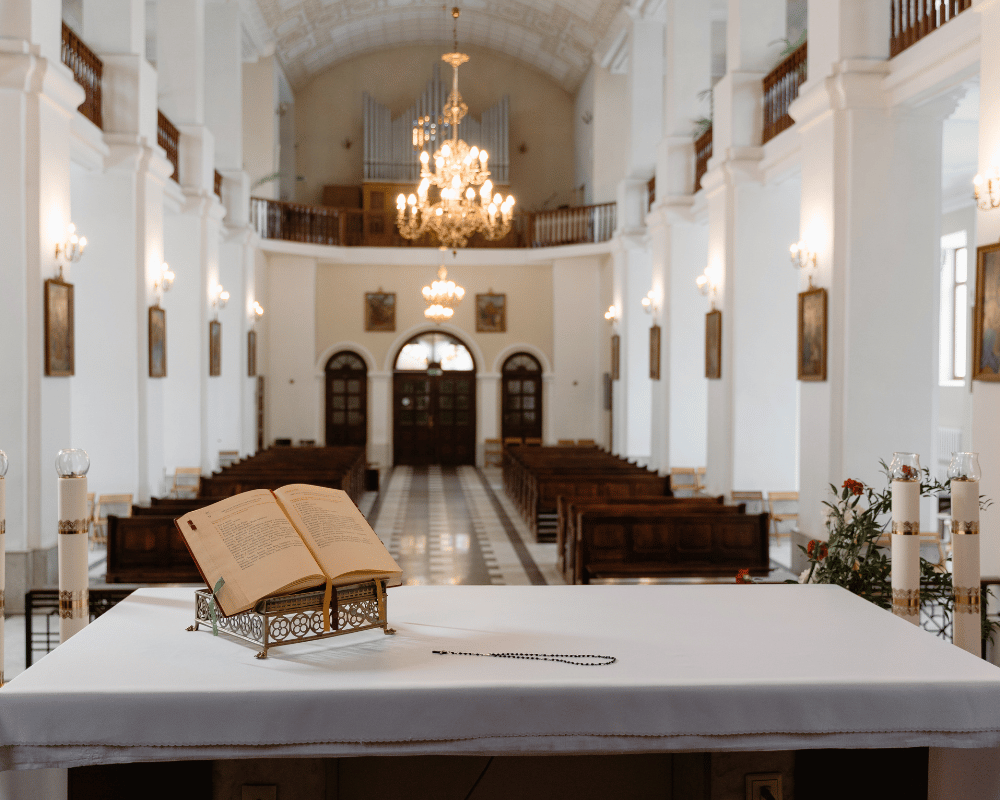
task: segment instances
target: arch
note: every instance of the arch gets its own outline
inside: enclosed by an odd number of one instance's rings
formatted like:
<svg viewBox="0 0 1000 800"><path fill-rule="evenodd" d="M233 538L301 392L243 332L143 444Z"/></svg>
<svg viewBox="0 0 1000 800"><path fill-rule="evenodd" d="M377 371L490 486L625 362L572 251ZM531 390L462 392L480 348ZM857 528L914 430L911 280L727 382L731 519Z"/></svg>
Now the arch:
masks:
<svg viewBox="0 0 1000 800"><path fill-rule="evenodd" d="M412 361L421 355L419 349L407 353L407 349L418 342L432 337L437 340L444 340L445 343L449 343L458 350L460 348L463 353L455 352L457 363L447 363L446 354L438 354L438 360L434 362L445 371L456 371L477 372L477 365L474 357L461 339L443 331L433 331L418 334L413 337L403 344L396 356L393 366L394 372L407 371L425 371L429 365L409 366L401 367L400 362L404 360ZM431 345L436 351L440 344L439 341ZM470 367L466 366L468 360L472 362Z"/></svg>
<svg viewBox="0 0 1000 800"><path fill-rule="evenodd" d="M416 336L424 333L443 332L455 337L469 350L475 363L477 372L485 368L486 361L481 349L475 341L469 337L465 331L451 324L443 324L423 323L411 327L396 337L388 348L383 368L386 373L392 373L400 351L405 344Z"/></svg>
<svg viewBox="0 0 1000 800"><path fill-rule="evenodd" d="M527 442L543 439L544 397L542 364L531 352L519 351L509 355L502 364L500 380L501 422L501 435L504 441L517 439Z"/></svg>
<svg viewBox="0 0 1000 800"><path fill-rule="evenodd" d="M322 376L325 372L326 366L332 356L341 351L351 351L358 355L365 361L368 372L378 372L378 366L377 361L369 350L363 346L353 341L340 341L325 348L315 363L315 371L318 376Z"/></svg>
<svg viewBox="0 0 1000 800"><path fill-rule="evenodd" d="M531 354L541 365L543 375L548 376L552 371L552 367L545 353L536 346L523 342L510 345L504 348L499 352L494 360L492 367L492 371L497 374L502 372L503 365L509 357L520 352Z"/></svg>

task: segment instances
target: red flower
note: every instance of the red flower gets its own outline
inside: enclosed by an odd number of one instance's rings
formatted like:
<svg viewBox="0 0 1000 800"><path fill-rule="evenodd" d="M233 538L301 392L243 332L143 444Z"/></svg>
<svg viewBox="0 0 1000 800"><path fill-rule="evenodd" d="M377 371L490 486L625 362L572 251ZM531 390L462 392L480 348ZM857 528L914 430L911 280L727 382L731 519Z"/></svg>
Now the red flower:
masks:
<svg viewBox="0 0 1000 800"><path fill-rule="evenodd" d="M811 557L814 553L816 547L818 543L818 540L810 540L807 545L807 555Z"/></svg>
<svg viewBox="0 0 1000 800"><path fill-rule="evenodd" d="M738 570L736 577L736 584L749 584L754 583L749 573L749 569L745 568L742 568Z"/></svg>
<svg viewBox="0 0 1000 800"><path fill-rule="evenodd" d="M828 554L828 546L826 542L822 542L819 546L818 560L823 560Z"/></svg>
<svg viewBox="0 0 1000 800"><path fill-rule="evenodd" d="M848 489L853 495L858 496L863 495L864 484L858 481L850 479L846 479L841 487ZM904 466L904 470L910 468Z"/></svg>
<svg viewBox="0 0 1000 800"><path fill-rule="evenodd" d="M912 467L904 464L901 468L902 473L905 479L914 479L917 473L916 469Z"/></svg>

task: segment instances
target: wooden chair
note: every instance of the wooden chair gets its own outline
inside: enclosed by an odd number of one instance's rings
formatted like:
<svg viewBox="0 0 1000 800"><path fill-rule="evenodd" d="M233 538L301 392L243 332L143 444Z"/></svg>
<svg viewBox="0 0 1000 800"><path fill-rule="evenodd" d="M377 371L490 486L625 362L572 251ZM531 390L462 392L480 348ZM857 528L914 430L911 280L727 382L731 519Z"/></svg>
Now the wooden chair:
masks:
<svg viewBox="0 0 1000 800"><path fill-rule="evenodd" d="M706 467L698 467L695 469L696 491L699 494L704 494L706 491L705 483L706 471Z"/></svg>
<svg viewBox="0 0 1000 800"><path fill-rule="evenodd" d="M731 492L731 502L734 504L746 503L746 514L761 514L765 509L765 502L763 492L759 491L734 491Z"/></svg>
<svg viewBox="0 0 1000 800"><path fill-rule="evenodd" d="M503 441L504 447L513 446L519 446L523 444L523 441L521 437L505 437Z"/></svg>
<svg viewBox="0 0 1000 800"><path fill-rule="evenodd" d="M240 461L239 450L219 450L219 466L221 470Z"/></svg>
<svg viewBox="0 0 1000 800"><path fill-rule="evenodd" d="M577 446L584 447L597 447L596 440L592 439L577 439Z"/></svg>
<svg viewBox="0 0 1000 800"><path fill-rule="evenodd" d="M201 469L198 467L177 467L175 470L173 483L170 495L178 498L182 497L193 498L198 496L201 478Z"/></svg>
<svg viewBox="0 0 1000 800"><path fill-rule="evenodd" d="M557 446L562 447L572 447L576 446L576 441L572 439L557 439Z"/></svg>
<svg viewBox="0 0 1000 800"><path fill-rule="evenodd" d="M316 447L316 439L300 439L298 443L298 447Z"/></svg>
<svg viewBox="0 0 1000 800"><path fill-rule="evenodd" d="M95 504L91 540L92 545L100 544L107 545L107 516L112 515L123 517L130 517L133 495L129 494L103 494L98 497Z"/></svg>
<svg viewBox="0 0 1000 800"><path fill-rule="evenodd" d="M798 510L799 492L768 492L768 508L771 520L771 535L777 538L784 536L789 536L792 531L798 529ZM786 529L781 530L781 523L791 523Z"/></svg>
<svg viewBox="0 0 1000 800"><path fill-rule="evenodd" d="M529 437L524 439L524 444L527 446L541 446L543 442L541 438Z"/></svg>
<svg viewBox="0 0 1000 800"><path fill-rule="evenodd" d="M670 487L675 497L694 497L698 492L698 487L697 474L695 468L671 468L670 473Z"/></svg>
<svg viewBox="0 0 1000 800"><path fill-rule="evenodd" d="M502 466L503 460L503 448L501 440L498 437L493 439L486 439L484 442L484 466L489 467L497 467Z"/></svg>

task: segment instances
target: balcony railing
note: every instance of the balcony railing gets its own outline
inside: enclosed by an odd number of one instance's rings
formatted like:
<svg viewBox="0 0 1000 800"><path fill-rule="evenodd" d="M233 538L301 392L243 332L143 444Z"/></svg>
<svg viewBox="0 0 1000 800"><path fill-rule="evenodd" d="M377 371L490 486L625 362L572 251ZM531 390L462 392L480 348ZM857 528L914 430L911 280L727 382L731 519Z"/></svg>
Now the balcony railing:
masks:
<svg viewBox="0 0 1000 800"><path fill-rule="evenodd" d="M608 203L586 206L566 208L534 213L531 217L529 242L531 247L540 247L587 243L597 243L610 240L614 233L616 222L616 203Z"/></svg>
<svg viewBox="0 0 1000 800"><path fill-rule="evenodd" d="M972 0L891 0L891 16L890 57L894 57L919 40L972 6Z"/></svg>
<svg viewBox="0 0 1000 800"><path fill-rule="evenodd" d="M165 150L168 161L173 165L173 171L170 177L179 184L179 131L162 112L158 110L157 133L157 143Z"/></svg>
<svg viewBox="0 0 1000 800"><path fill-rule="evenodd" d="M701 182L703 177L707 171L709 159L712 157L712 128L710 127L695 140L695 172L694 191L696 192L701 189Z"/></svg>
<svg viewBox="0 0 1000 800"><path fill-rule="evenodd" d="M214 170L214 192L219 199L222 199L223 176L218 170Z"/></svg>
<svg viewBox="0 0 1000 800"><path fill-rule="evenodd" d="M78 107L79 111L99 128L103 129L102 102L102 83L103 63L64 22L62 30L61 60L71 70L77 83L83 87L85 92L84 102Z"/></svg>
<svg viewBox="0 0 1000 800"><path fill-rule="evenodd" d="M337 246L438 246L428 237L414 242L402 238L395 230L395 214L287 202L260 198L251 198L251 225L262 238ZM615 230L615 202L597 205L567 208L516 216L511 232L500 240L488 241L477 235L470 240L468 247L536 247L608 241Z"/></svg>
<svg viewBox="0 0 1000 800"><path fill-rule="evenodd" d="M764 116L762 142L765 143L784 130L793 125L794 121L788 113L789 107L798 95L800 87L805 81L807 76L807 42L804 42L763 79Z"/></svg>

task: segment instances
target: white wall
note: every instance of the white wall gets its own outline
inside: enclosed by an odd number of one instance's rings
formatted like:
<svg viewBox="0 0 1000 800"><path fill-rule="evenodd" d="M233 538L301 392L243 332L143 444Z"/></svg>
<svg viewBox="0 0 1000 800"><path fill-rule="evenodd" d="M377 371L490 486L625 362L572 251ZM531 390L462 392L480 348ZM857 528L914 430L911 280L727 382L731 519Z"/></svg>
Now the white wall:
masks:
<svg viewBox="0 0 1000 800"><path fill-rule="evenodd" d="M630 119L628 99L628 75L613 74L596 64L592 69L594 84L592 150L593 157L591 202L596 204L616 201L619 183L626 177L628 168L628 148L626 144L630 131Z"/></svg>

